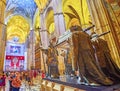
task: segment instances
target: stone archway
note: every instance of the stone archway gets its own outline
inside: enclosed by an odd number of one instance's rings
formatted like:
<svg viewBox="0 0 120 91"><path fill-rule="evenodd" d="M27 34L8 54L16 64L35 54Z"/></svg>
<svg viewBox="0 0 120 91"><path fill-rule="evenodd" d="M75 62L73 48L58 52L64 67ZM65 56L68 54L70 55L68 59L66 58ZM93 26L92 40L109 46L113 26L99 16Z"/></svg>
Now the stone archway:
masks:
<svg viewBox="0 0 120 91"><path fill-rule="evenodd" d="M45 19L46 27L48 31L50 34L54 32L55 30L54 17L54 12L52 7L49 7L47 10L45 17L47 17Z"/></svg>
<svg viewBox="0 0 120 91"><path fill-rule="evenodd" d="M71 20L73 23L73 20L75 20L74 23L74 25L76 21L77 25L79 21L79 25L83 28L86 28L90 26L91 26L92 21L91 18L90 13L88 9L88 6L86 0L77 0L74 2L71 0L63 0L62 3L62 7L64 15L66 26L67 30L66 28L67 31L71 26L70 27Z"/></svg>

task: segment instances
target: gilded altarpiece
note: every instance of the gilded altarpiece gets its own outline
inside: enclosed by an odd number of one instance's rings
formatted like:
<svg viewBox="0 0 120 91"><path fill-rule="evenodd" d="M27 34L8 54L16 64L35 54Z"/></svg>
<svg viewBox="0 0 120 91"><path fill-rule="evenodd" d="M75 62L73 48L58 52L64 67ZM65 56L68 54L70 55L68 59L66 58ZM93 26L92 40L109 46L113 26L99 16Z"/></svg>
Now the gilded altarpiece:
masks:
<svg viewBox="0 0 120 91"><path fill-rule="evenodd" d="M120 45L118 41L119 41L118 35L116 31L117 31L116 28L115 29L113 22L112 24L112 19L107 8L106 3L105 5L105 0L87 0L88 8L89 6L90 13L92 17L93 24L95 24L95 29L94 31L99 34L104 33L102 32L110 31L110 33L100 38L106 39L104 40L107 40L112 56L118 66L120 67L120 60L119 62L120 56L120 52L119 48L120 50Z"/></svg>
<svg viewBox="0 0 120 91"><path fill-rule="evenodd" d="M118 42L119 42L119 44L120 44L120 30L119 29L120 29L120 1L119 0L108 0L104 2L112 20L112 23L115 28L115 31L119 41ZM111 3L110 1L112 1ZM120 46L120 45L119 46Z"/></svg>

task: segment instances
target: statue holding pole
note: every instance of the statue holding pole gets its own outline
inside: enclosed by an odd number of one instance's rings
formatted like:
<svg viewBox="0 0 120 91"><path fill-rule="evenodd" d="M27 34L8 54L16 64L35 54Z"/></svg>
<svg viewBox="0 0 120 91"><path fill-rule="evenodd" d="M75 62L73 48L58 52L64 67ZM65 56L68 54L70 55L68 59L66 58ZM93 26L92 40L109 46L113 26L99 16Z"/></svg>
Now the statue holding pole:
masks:
<svg viewBox="0 0 120 91"><path fill-rule="evenodd" d="M50 41L49 49L48 47L47 54L47 60L48 70L48 74L51 78L51 76L54 78L58 78L59 76L58 66L58 62L57 53L58 55L57 51L51 42Z"/></svg>
<svg viewBox="0 0 120 91"><path fill-rule="evenodd" d="M74 64L75 70L78 70L79 71L80 79L81 77L81 82L88 83L86 84L91 85L93 83L105 85L111 85L114 83L108 78L107 77L104 73L103 75L103 73L96 64L95 61L94 52L94 48L93 50L92 44L90 38L90 37L87 33L83 32L82 28L79 26L72 26L74 27L70 27L72 28L70 29L72 33L73 48L73 52Z"/></svg>
<svg viewBox="0 0 120 91"><path fill-rule="evenodd" d="M114 61L111 56L109 47L108 46L107 41L106 41L101 38L100 37L109 33L110 33L110 31L106 31L108 32L105 32L101 34L99 34L99 35L94 32L91 34L91 39L95 52L96 59L99 63L100 67L104 73L105 74L115 82L117 82L119 78L120 81L120 70Z"/></svg>

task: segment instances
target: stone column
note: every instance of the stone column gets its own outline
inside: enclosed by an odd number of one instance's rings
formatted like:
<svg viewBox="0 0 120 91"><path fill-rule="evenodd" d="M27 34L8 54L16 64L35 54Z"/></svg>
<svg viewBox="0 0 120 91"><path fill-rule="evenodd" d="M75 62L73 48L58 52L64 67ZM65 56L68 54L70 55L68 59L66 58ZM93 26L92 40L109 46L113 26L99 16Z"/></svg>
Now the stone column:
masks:
<svg viewBox="0 0 120 91"><path fill-rule="evenodd" d="M31 63L31 54L30 56L31 51L29 47L27 50L27 70L31 70L31 65L30 67Z"/></svg>
<svg viewBox="0 0 120 91"><path fill-rule="evenodd" d="M103 38L106 40L107 40L109 46L111 51L112 57L113 57L115 61L118 65L120 68L120 61L119 63L120 55L120 45L118 43L118 39L116 35L115 29L112 23L111 18L107 10L105 5L104 0L87 0L88 5L92 18L94 25L95 23L96 28L95 32L100 33L108 31L110 31L110 33L102 37Z"/></svg>
<svg viewBox="0 0 120 91"><path fill-rule="evenodd" d="M45 18L42 12L40 16L41 18L40 19L41 27L40 25L41 29L39 31L41 40L40 43L41 41L41 46L43 49L47 49L49 45L48 31L46 28L45 23ZM41 54L40 52L41 58L41 70L42 70L47 73L47 67L46 62L47 58L43 50L40 50Z"/></svg>
<svg viewBox="0 0 120 91"><path fill-rule="evenodd" d="M32 63L31 61L32 64L31 65L34 69L35 67L35 37L34 30L31 30L31 33L33 34L30 35L31 39L31 49L32 47L31 52L32 50L31 54L32 58Z"/></svg>
<svg viewBox="0 0 120 91"><path fill-rule="evenodd" d="M26 41L28 41L27 50L27 70L30 70L31 69L30 64L31 66L31 58L32 60L31 55L31 47L30 40L30 36L28 36L28 40Z"/></svg>
<svg viewBox="0 0 120 91"><path fill-rule="evenodd" d="M2 43L2 48L1 51L2 51L1 54L0 65L0 69L2 72L4 67L5 63L4 65L5 61L4 63L5 59L5 55L6 57L5 53L6 43L7 42L2 40L1 45Z"/></svg>
<svg viewBox="0 0 120 91"><path fill-rule="evenodd" d="M6 43L6 36L7 38L6 30L6 26L1 27L3 28L1 33L1 37L0 50L1 48L0 53L0 70L3 71L4 61L5 57L5 53Z"/></svg>
<svg viewBox="0 0 120 91"><path fill-rule="evenodd" d="M35 42L34 38L35 38L34 34L34 30L30 30L29 42L28 53L28 58L27 56L28 62L28 69L31 69L32 66L34 69L35 65Z"/></svg>
<svg viewBox="0 0 120 91"><path fill-rule="evenodd" d="M27 50L25 50L24 55L24 70L27 70L27 62L28 64L27 55Z"/></svg>
<svg viewBox="0 0 120 91"><path fill-rule="evenodd" d="M0 11L0 17L1 15L0 22L0 70L2 71L3 70L4 62L5 48L6 44L5 46L6 42L6 25L4 23L4 12L6 5L6 0L1 0L0 5L1 10ZM3 32L4 30L4 34ZM4 37L4 38L3 39L3 37Z"/></svg>
<svg viewBox="0 0 120 91"><path fill-rule="evenodd" d="M53 4L54 14L54 18L55 26L57 27L55 27L59 37L61 35L66 31L64 18L62 10L62 0L53 0Z"/></svg>
<svg viewBox="0 0 120 91"><path fill-rule="evenodd" d="M49 45L48 31L46 28L45 23L44 19L45 21L45 16L44 18L43 14L40 15L41 19L40 17L41 21L40 19L41 27L40 25L41 29L39 30L41 39L41 43L45 50L46 49L47 49Z"/></svg>

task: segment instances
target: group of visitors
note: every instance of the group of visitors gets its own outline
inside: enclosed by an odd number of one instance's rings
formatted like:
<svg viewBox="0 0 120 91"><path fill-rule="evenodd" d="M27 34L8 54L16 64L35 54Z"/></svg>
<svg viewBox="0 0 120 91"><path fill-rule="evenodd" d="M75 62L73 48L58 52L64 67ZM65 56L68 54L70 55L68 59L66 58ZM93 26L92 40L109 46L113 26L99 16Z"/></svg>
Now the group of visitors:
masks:
<svg viewBox="0 0 120 91"><path fill-rule="evenodd" d="M6 90L5 86L8 84L10 85L8 85L9 87L9 91L19 91L23 81L24 82L26 83L24 84L32 85L33 83L32 82L33 78L36 78L38 74L38 72L36 71L24 71L20 72L1 72L0 75L0 91L6 91L5 88ZM10 83L6 83L7 82L8 82Z"/></svg>
<svg viewBox="0 0 120 91"><path fill-rule="evenodd" d="M1 74L0 72L0 91L5 91L6 81L6 77L8 79L10 86L9 91L19 91L21 85L20 74L18 72L12 73L8 73L7 71L6 75L3 71Z"/></svg>
<svg viewBox="0 0 120 91"><path fill-rule="evenodd" d="M27 84L31 85L32 84L31 79L37 75L35 74L34 76L33 72L25 71L21 72L10 72L10 75L8 77L10 84L10 90L8 91L19 91L19 90L21 86L22 81L24 81L26 85Z"/></svg>

